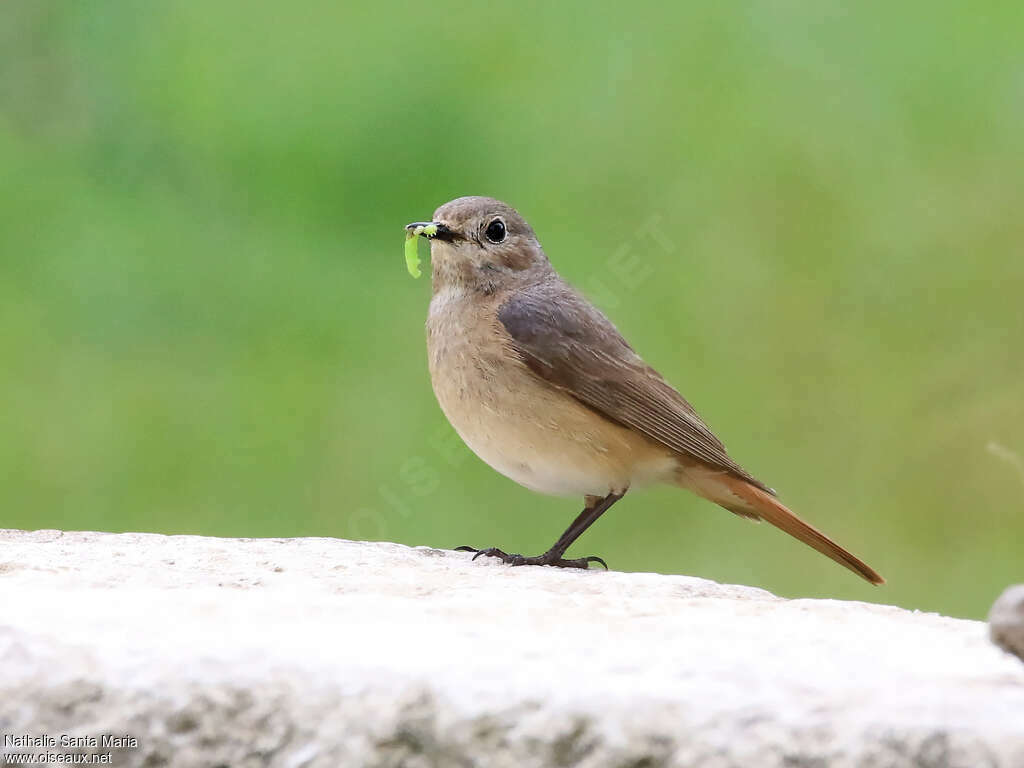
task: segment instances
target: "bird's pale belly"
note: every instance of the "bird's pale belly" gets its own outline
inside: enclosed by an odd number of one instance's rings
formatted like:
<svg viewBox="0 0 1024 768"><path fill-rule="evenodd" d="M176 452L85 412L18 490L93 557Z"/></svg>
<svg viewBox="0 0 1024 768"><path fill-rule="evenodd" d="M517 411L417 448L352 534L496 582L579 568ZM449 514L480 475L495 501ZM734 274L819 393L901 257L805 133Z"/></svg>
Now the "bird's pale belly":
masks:
<svg viewBox="0 0 1024 768"><path fill-rule="evenodd" d="M470 448L492 468L529 489L552 495L604 495L638 485L671 478L678 461L668 452L645 439L595 414L570 396L538 381L517 361L507 358L483 359L476 355L431 355L431 373L437 399L451 424Z"/></svg>
<svg viewBox="0 0 1024 768"><path fill-rule="evenodd" d="M600 460L601 447L590 448L557 431L540 428L531 420L517 421L486 417L481 420L451 419L456 430L474 453L495 470L525 487L538 492L556 495L605 495L615 488L629 487L628 473Z"/></svg>

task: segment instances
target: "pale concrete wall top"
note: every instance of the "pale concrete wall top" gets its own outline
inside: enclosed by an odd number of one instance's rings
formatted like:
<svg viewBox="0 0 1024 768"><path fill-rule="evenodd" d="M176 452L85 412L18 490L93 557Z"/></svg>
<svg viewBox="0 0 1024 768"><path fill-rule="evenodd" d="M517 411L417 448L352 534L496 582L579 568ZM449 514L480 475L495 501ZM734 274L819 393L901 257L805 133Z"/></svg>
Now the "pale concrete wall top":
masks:
<svg viewBox="0 0 1024 768"><path fill-rule="evenodd" d="M236 540L160 535L0 531L0 733L19 735L130 735L139 746L113 749L113 766L231 766L614 766L815 767L920 766L1021 768L1024 764L1024 664L990 643L985 624L863 603L781 599L761 590L678 576L509 567L453 552L327 539Z"/></svg>

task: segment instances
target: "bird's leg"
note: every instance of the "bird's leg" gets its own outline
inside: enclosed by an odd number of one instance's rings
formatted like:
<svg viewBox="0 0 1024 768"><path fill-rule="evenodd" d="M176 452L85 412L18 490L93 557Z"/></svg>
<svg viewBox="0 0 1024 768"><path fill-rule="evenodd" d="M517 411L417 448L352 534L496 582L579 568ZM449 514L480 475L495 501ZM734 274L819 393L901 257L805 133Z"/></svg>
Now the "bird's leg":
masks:
<svg viewBox="0 0 1024 768"><path fill-rule="evenodd" d="M602 558L594 556L572 559L564 559L563 555L576 539L608 509L626 493L609 493L606 497L586 496L586 506L583 510L549 550L542 555L531 557L526 557L519 554L509 554L497 548L477 549L466 546L457 547L457 551L466 551L475 552L474 560L481 555L498 558L503 562L514 566L523 565L551 565L557 567L566 567L587 569L592 562L598 562L607 569L607 565Z"/></svg>

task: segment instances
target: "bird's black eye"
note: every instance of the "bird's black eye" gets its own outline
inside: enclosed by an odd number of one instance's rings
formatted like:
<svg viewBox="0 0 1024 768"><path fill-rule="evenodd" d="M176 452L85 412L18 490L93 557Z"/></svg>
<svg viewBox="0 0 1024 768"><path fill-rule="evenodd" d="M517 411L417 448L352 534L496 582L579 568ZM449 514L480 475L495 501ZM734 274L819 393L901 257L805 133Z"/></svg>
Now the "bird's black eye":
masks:
<svg viewBox="0 0 1024 768"><path fill-rule="evenodd" d="M493 243L501 243L506 238L506 228L504 222L500 219L495 218L489 223L484 233L487 239Z"/></svg>

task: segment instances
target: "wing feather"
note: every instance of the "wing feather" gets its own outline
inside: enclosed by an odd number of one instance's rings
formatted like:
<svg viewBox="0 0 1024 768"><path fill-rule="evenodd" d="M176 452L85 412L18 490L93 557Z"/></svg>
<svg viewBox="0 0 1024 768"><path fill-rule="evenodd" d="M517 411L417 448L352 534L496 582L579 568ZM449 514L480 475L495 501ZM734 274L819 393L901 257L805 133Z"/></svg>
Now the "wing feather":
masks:
<svg viewBox="0 0 1024 768"><path fill-rule="evenodd" d="M612 421L637 431L679 453L743 479L766 491L772 491L751 476L729 457L724 446L682 396L638 356L606 317L561 281L546 280L519 290L499 306L496 317L509 336L512 349L534 373L549 383L566 391L582 403Z"/></svg>

